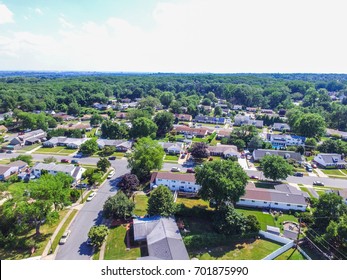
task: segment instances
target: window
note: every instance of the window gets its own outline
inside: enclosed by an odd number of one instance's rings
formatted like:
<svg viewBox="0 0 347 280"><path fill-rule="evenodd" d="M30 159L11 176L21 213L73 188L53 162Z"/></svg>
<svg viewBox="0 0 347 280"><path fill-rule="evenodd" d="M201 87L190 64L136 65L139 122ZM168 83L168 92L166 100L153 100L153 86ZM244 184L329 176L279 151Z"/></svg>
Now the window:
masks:
<svg viewBox="0 0 347 280"><path fill-rule="evenodd" d="M291 204L287 204L287 206L291 206Z"/></svg>
<svg viewBox="0 0 347 280"><path fill-rule="evenodd" d="M240 201L245 201L245 199L240 199Z"/></svg>
<svg viewBox="0 0 347 280"><path fill-rule="evenodd" d="M252 204L253 203L256 201L252 200Z"/></svg>
<svg viewBox="0 0 347 280"><path fill-rule="evenodd" d="M183 181L181 181L181 184L185 184L185 182Z"/></svg>
<svg viewBox="0 0 347 280"><path fill-rule="evenodd" d="M300 205L297 205L298 208L302 208L304 206Z"/></svg>
<svg viewBox="0 0 347 280"><path fill-rule="evenodd" d="M276 205L278 205L278 203L273 203Z"/></svg>
<svg viewBox="0 0 347 280"><path fill-rule="evenodd" d="M268 202L264 201L264 205L265 204Z"/></svg>
<svg viewBox="0 0 347 280"><path fill-rule="evenodd" d="M157 179L158 181L162 181L162 179Z"/></svg>

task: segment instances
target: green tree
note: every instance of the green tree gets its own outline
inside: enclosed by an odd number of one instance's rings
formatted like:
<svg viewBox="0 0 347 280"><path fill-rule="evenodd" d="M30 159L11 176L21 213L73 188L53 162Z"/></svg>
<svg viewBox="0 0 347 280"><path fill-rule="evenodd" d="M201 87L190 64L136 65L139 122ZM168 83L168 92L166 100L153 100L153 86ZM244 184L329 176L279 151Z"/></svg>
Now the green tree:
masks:
<svg viewBox="0 0 347 280"><path fill-rule="evenodd" d="M131 173L137 175L140 181L146 180L150 175L150 171L154 169L161 170L163 162L163 158L165 153L161 145L157 144L159 143L149 138L140 138L134 146L133 151L130 155L128 162L128 166L131 170Z"/></svg>
<svg viewBox="0 0 347 280"><path fill-rule="evenodd" d="M174 99L174 94L171 92L163 92L160 97L160 101L163 106L168 107L169 107L172 102Z"/></svg>
<svg viewBox="0 0 347 280"><path fill-rule="evenodd" d="M174 214L176 209L174 200L173 196L171 192L166 186L161 185L152 191L150 197L148 201L147 213L151 216L155 216L157 215L161 216L168 217Z"/></svg>
<svg viewBox="0 0 347 280"><path fill-rule="evenodd" d="M169 112L159 112L154 118L154 122L157 126L158 130L157 131L157 135L158 137L163 136L171 130L173 126L174 118L173 114Z"/></svg>
<svg viewBox="0 0 347 280"><path fill-rule="evenodd" d="M135 119L132 123L132 127L130 131L130 135L134 138L150 137L153 138L155 137L158 129L157 125L151 120L144 117L143 117Z"/></svg>
<svg viewBox="0 0 347 280"><path fill-rule="evenodd" d="M261 161L261 166L265 177L271 179L275 181L282 179L286 179L292 172L292 167L283 157L276 155L265 155Z"/></svg>
<svg viewBox="0 0 347 280"><path fill-rule="evenodd" d="M129 129L128 126L123 123L118 124L118 123L108 120L104 122L103 122L101 126L102 136L103 138L112 139L124 139L128 138L129 133Z"/></svg>
<svg viewBox="0 0 347 280"><path fill-rule="evenodd" d="M250 152L252 152L257 149L262 148L263 144L263 140L259 137L261 136L255 135L257 136L253 136L250 140L248 144L248 148Z"/></svg>
<svg viewBox="0 0 347 280"><path fill-rule="evenodd" d="M90 230L88 234L88 236L90 239L92 245L98 248L101 247L109 232L109 230L106 225L102 225L98 226L93 226Z"/></svg>
<svg viewBox="0 0 347 280"><path fill-rule="evenodd" d="M215 213L213 221L214 226L218 232L223 234L230 235L242 234L246 232L246 221L245 217L241 214L237 213L234 208L233 205L230 205L222 204L219 208Z"/></svg>
<svg viewBox="0 0 347 280"><path fill-rule="evenodd" d="M194 142L190 150L191 155L195 158L198 159L207 158L209 155L209 153L207 149L208 147L206 143L202 142Z"/></svg>
<svg viewBox="0 0 347 280"><path fill-rule="evenodd" d="M220 106L216 106L214 109L214 116L221 116L223 112Z"/></svg>
<svg viewBox="0 0 347 280"><path fill-rule="evenodd" d="M80 105L79 107L78 103L74 102L72 104L71 102L68 106L68 108L67 113L71 115L77 115L75 116L79 115L80 111Z"/></svg>
<svg viewBox="0 0 347 280"><path fill-rule="evenodd" d="M202 199L212 201L215 203L217 209L224 203L236 203L245 192L245 187L247 183L248 177L240 165L236 162L227 160L229 161L214 161L206 163L201 167L197 167L195 176L197 185L198 183L201 187L199 194L201 195Z"/></svg>
<svg viewBox="0 0 347 280"><path fill-rule="evenodd" d="M326 124L324 119L321 115L313 113L308 113L306 114L302 114L297 120L294 124L294 132L295 132L305 137L313 137L318 138L325 135L326 129Z"/></svg>
<svg viewBox="0 0 347 280"><path fill-rule="evenodd" d="M144 117L150 119L151 119L152 115L148 110L138 109L131 109L127 112L127 116L131 122L138 118Z"/></svg>
<svg viewBox="0 0 347 280"><path fill-rule="evenodd" d="M11 158L10 161L13 162L19 160L26 162L29 165L31 165L33 158L31 155L27 155L23 154L24 155L20 155L15 158Z"/></svg>
<svg viewBox="0 0 347 280"><path fill-rule="evenodd" d="M99 126L103 121L103 117L98 114L93 114L90 120L90 125L93 126Z"/></svg>
<svg viewBox="0 0 347 280"><path fill-rule="evenodd" d="M90 139L83 143L80 147L80 152L84 155L88 156L93 154L98 151L98 145L96 140L94 139Z"/></svg>
<svg viewBox="0 0 347 280"><path fill-rule="evenodd" d="M134 209L135 205L133 201L129 200L129 199L122 191L118 191L117 194L107 199L103 207L103 214L105 218L122 219L126 219L132 216L132 213Z"/></svg>
<svg viewBox="0 0 347 280"><path fill-rule="evenodd" d="M100 159L97 163L97 165L98 169L102 171L102 172L106 172L107 170L111 165L110 161L106 158L100 158Z"/></svg>
<svg viewBox="0 0 347 280"><path fill-rule="evenodd" d="M317 147L317 142L315 138L307 138L305 142L305 146L310 149L315 150Z"/></svg>

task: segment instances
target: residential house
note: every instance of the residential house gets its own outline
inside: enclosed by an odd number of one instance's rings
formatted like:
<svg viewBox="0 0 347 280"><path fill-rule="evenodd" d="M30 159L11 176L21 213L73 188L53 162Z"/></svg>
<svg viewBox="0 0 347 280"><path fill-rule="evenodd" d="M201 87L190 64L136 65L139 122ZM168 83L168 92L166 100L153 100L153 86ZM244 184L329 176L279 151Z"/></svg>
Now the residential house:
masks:
<svg viewBox="0 0 347 280"><path fill-rule="evenodd" d="M261 160L264 156L269 155L277 155L282 157L286 159L292 159L300 163L304 161L304 157L299 153L291 151L275 150L262 149L258 149L253 151L253 158L256 162Z"/></svg>
<svg viewBox="0 0 347 280"><path fill-rule="evenodd" d="M17 169L16 173L22 172L24 170L28 167L28 164L25 162L20 160L16 160L18 161L11 162L7 165L13 167L14 167L18 168Z"/></svg>
<svg viewBox="0 0 347 280"><path fill-rule="evenodd" d="M203 123L207 123L216 124L225 125L226 121L227 120L223 117L217 118L219 117L203 116L196 116L194 120L196 122Z"/></svg>
<svg viewBox="0 0 347 280"><path fill-rule="evenodd" d="M148 256L138 258L138 260L189 260L189 256L186 249L176 222L172 217L167 218L161 217L152 217L148 218L142 218L134 219L133 221L134 241L147 243Z"/></svg>
<svg viewBox="0 0 347 280"><path fill-rule="evenodd" d="M263 114L273 115L274 113L274 111L270 109L262 109L261 112Z"/></svg>
<svg viewBox="0 0 347 280"><path fill-rule="evenodd" d="M256 107L246 107L246 111L248 112L252 112L253 113L257 112L258 108Z"/></svg>
<svg viewBox="0 0 347 280"><path fill-rule="evenodd" d="M206 136L207 135L209 130L205 128L192 128L185 126L175 126L174 129L177 133L182 134L183 134L187 137L194 137L194 136L202 138Z"/></svg>
<svg viewBox="0 0 347 280"><path fill-rule="evenodd" d="M17 147L27 145L31 145L35 143L39 143L46 140L46 138L47 134L41 129L37 130L36 130L20 135L19 135L11 140L9 144L11 146Z"/></svg>
<svg viewBox="0 0 347 280"><path fill-rule="evenodd" d="M13 112L11 111L1 114L0 115L0 121L7 120L5 119L9 118L13 116Z"/></svg>
<svg viewBox="0 0 347 280"><path fill-rule="evenodd" d="M290 131L290 126L288 124L284 123L274 123L272 127L273 130L277 131L281 131L285 130L286 131Z"/></svg>
<svg viewBox="0 0 347 280"><path fill-rule="evenodd" d="M234 125L236 126L249 125L253 125L257 127L258 128L262 128L264 124L265 123L261 120L256 120L252 119L249 115L241 115L239 114L235 116L234 121Z"/></svg>
<svg viewBox="0 0 347 280"><path fill-rule="evenodd" d="M342 189L338 190L339 197L340 196L342 197L344 202L345 202L346 205L347 203L347 189Z"/></svg>
<svg viewBox="0 0 347 280"><path fill-rule="evenodd" d="M324 153L320 153L314 157L314 162L316 162L320 167L327 168L345 168L347 164L343 155L339 154L331 153L332 154Z"/></svg>
<svg viewBox="0 0 347 280"><path fill-rule="evenodd" d="M252 119L248 121L248 123L242 125L252 125L258 128L263 128L264 124L263 120L252 120Z"/></svg>
<svg viewBox="0 0 347 280"><path fill-rule="evenodd" d="M127 115L128 117L127 113L123 112L117 112L116 114L116 118L119 119L127 119Z"/></svg>
<svg viewBox="0 0 347 280"><path fill-rule="evenodd" d="M53 137L49 140L46 141L41 144L45 147L46 147L65 146L72 149L79 149L81 145L91 138L70 138L61 136L59 137Z"/></svg>
<svg viewBox="0 0 347 280"><path fill-rule="evenodd" d="M267 134L266 137L266 141L270 142L274 148L279 149L284 148L288 146L304 146L306 139L305 137L293 135L289 135L271 134Z"/></svg>
<svg viewBox="0 0 347 280"><path fill-rule="evenodd" d="M241 105L233 105L232 109L235 110L242 110L243 108L243 106Z"/></svg>
<svg viewBox="0 0 347 280"><path fill-rule="evenodd" d="M106 110L111 108L111 105L107 104L104 104L98 103L97 102L93 104L93 107L99 110Z"/></svg>
<svg viewBox="0 0 347 280"><path fill-rule="evenodd" d="M57 126L56 129L60 129L75 130L82 130L91 131L92 129L92 128L89 123L83 123L80 122L76 123L72 123L68 124L60 125Z"/></svg>
<svg viewBox="0 0 347 280"><path fill-rule="evenodd" d="M122 139L117 140L101 139L97 139L97 142L99 149L103 149L105 146L109 146L114 147L117 152L126 152L130 150L132 146L133 143L130 141Z"/></svg>
<svg viewBox="0 0 347 280"><path fill-rule="evenodd" d="M192 121L192 116L188 114L174 114L175 118L176 118L180 121L184 121L188 122Z"/></svg>
<svg viewBox="0 0 347 280"><path fill-rule="evenodd" d="M0 181L2 181L6 180L12 175L17 173L18 172L18 168L17 166L5 165L1 164L0 167Z"/></svg>
<svg viewBox="0 0 347 280"><path fill-rule="evenodd" d="M182 143L163 142L162 142L159 142L159 143L163 148L166 153L173 154L181 154L179 153L184 152L184 144Z"/></svg>
<svg viewBox="0 0 347 280"><path fill-rule="evenodd" d="M337 130L333 129L328 129L330 128L326 129L326 135L329 137L334 135L338 135L340 137L344 140L347 140L347 132Z"/></svg>
<svg viewBox="0 0 347 280"><path fill-rule="evenodd" d="M92 117L92 115L88 114L86 114L81 117L81 121L90 121Z"/></svg>
<svg viewBox="0 0 347 280"><path fill-rule="evenodd" d="M230 135L232 131L232 129L219 129L221 130L217 131L216 139L219 140L223 138L230 138Z"/></svg>
<svg viewBox="0 0 347 280"><path fill-rule="evenodd" d="M207 149L211 157L212 156L220 156L224 158L235 157L240 157L240 153L238 151L236 146L232 145L224 145L220 144L216 146L208 146L208 148Z"/></svg>
<svg viewBox="0 0 347 280"><path fill-rule="evenodd" d="M54 117L56 117L60 118L64 121L70 121L76 119L76 117L69 115L63 112L59 112L55 114Z"/></svg>
<svg viewBox="0 0 347 280"><path fill-rule="evenodd" d="M236 205L248 207L266 209L283 210L306 211L307 205L308 204L303 194L297 194L289 193L271 189L267 189L257 188L247 185L245 195L241 196L239 200Z"/></svg>
<svg viewBox="0 0 347 280"><path fill-rule="evenodd" d="M70 164L62 164L48 163L50 164L42 163L40 162L35 164L32 169L32 174L36 176L36 177L40 177L43 170L47 171L50 174L54 175L60 172L64 173L73 177L74 181L74 183L78 183L81 179L83 173L84 173L85 169L79 166L77 166Z"/></svg>
<svg viewBox="0 0 347 280"><path fill-rule="evenodd" d="M121 99L121 103L130 103L132 100L128 98L123 98L125 99Z"/></svg>
<svg viewBox="0 0 347 280"><path fill-rule="evenodd" d="M195 178L195 174L189 173L162 172L153 172L151 176L150 185L151 188L155 188L155 186L163 185L167 187L172 191L188 192L193 193L197 193L201 187L201 186L196 184Z"/></svg>
<svg viewBox="0 0 347 280"><path fill-rule="evenodd" d="M208 113L212 112L212 107L210 106L202 105L198 105L198 108L200 108L204 110L204 111Z"/></svg>

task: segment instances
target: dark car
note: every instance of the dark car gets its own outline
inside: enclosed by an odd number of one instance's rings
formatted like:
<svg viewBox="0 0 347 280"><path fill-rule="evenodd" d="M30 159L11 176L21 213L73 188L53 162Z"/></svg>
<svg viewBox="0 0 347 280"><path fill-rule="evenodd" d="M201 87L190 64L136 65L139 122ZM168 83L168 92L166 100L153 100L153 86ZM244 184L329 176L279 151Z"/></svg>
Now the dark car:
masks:
<svg viewBox="0 0 347 280"><path fill-rule="evenodd" d="M189 173L195 173L195 170L192 168L188 168L186 172Z"/></svg>
<svg viewBox="0 0 347 280"><path fill-rule="evenodd" d="M61 163L69 163L69 160L67 159L63 159L62 158Z"/></svg>
<svg viewBox="0 0 347 280"><path fill-rule="evenodd" d="M314 180L313 185L320 186L324 186L324 183L320 181L315 181Z"/></svg>
<svg viewBox="0 0 347 280"><path fill-rule="evenodd" d="M115 160L116 158L116 156L111 156L107 159L111 160Z"/></svg>
<svg viewBox="0 0 347 280"><path fill-rule="evenodd" d="M292 175L298 177L303 177L304 175L304 174L300 172L296 172Z"/></svg>
<svg viewBox="0 0 347 280"><path fill-rule="evenodd" d="M259 180L259 177L254 175L252 175L251 174L250 179Z"/></svg>
<svg viewBox="0 0 347 280"><path fill-rule="evenodd" d="M79 164L79 161L74 159L70 161L72 162L70 163L75 164Z"/></svg>

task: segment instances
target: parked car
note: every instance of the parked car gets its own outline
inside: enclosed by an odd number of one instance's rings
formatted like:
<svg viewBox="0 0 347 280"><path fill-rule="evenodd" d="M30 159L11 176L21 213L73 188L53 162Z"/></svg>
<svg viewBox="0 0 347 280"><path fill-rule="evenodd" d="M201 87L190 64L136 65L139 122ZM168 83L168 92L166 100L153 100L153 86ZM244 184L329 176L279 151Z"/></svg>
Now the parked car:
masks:
<svg viewBox="0 0 347 280"><path fill-rule="evenodd" d="M195 170L192 168L188 168L186 172L189 173L195 173Z"/></svg>
<svg viewBox="0 0 347 280"><path fill-rule="evenodd" d="M88 238L86 243L88 246L92 246L91 240L92 239Z"/></svg>
<svg viewBox="0 0 347 280"><path fill-rule="evenodd" d="M96 193L97 192L93 192L88 196L87 201L90 201L95 197Z"/></svg>
<svg viewBox="0 0 347 280"><path fill-rule="evenodd" d="M7 150L6 153L13 153L13 151L11 150Z"/></svg>
<svg viewBox="0 0 347 280"><path fill-rule="evenodd" d="M317 165L315 163L313 163L311 164L312 168L315 168L313 169L317 168Z"/></svg>
<svg viewBox="0 0 347 280"><path fill-rule="evenodd" d="M304 174L300 172L296 172L292 175L298 177L303 177L304 175Z"/></svg>
<svg viewBox="0 0 347 280"><path fill-rule="evenodd" d="M60 240L59 244L61 245L65 244L68 238L71 233L71 230L66 230L63 234Z"/></svg>
<svg viewBox="0 0 347 280"><path fill-rule="evenodd" d="M109 179L110 179L114 176L115 172L115 170L111 170L107 177Z"/></svg>
<svg viewBox="0 0 347 280"><path fill-rule="evenodd" d="M176 167L172 167L171 170L171 172L180 172L181 171L180 168Z"/></svg>
<svg viewBox="0 0 347 280"><path fill-rule="evenodd" d="M112 156L108 157L108 160L115 160L116 158L116 156Z"/></svg>
<svg viewBox="0 0 347 280"><path fill-rule="evenodd" d="M259 180L259 177L254 175L252 175L251 174L250 179Z"/></svg>
<svg viewBox="0 0 347 280"><path fill-rule="evenodd" d="M312 172L312 167L310 166L306 166L306 171L311 172Z"/></svg>
<svg viewBox="0 0 347 280"><path fill-rule="evenodd" d="M74 155L74 158L82 158L83 156L83 154L82 153L78 153Z"/></svg>
<svg viewBox="0 0 347 280"><path fill-rule="evenodd" d="M320 186L324 186L324 183L320 181L315 181L314 180L313 185Z"/></svg>
<svg viewBox="0 0 347 280"><path fill-rule="evenodd" d="M77 164L78 166L79 162L79 161L74 159L72 160L71 161L72 164Z"/></svg>
<svg viewBox="0 0 347 280"><path fill-rule="evenodd" d="M69 163L69 160L67 159L63 159L62 158L61 163Z"/></svg>
<svg viewBox="0 0 347 280"><path fill-rule="evenodd" d="M88 184L84 183L80 183L82 184L79 184L75 187L80 188L87 188L88 186Z"/></svg>

